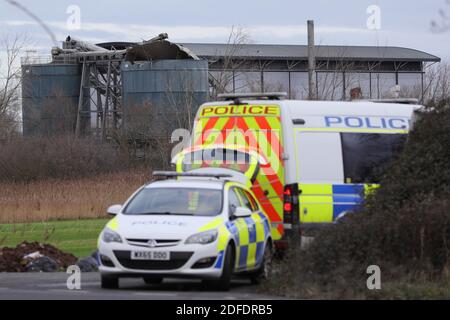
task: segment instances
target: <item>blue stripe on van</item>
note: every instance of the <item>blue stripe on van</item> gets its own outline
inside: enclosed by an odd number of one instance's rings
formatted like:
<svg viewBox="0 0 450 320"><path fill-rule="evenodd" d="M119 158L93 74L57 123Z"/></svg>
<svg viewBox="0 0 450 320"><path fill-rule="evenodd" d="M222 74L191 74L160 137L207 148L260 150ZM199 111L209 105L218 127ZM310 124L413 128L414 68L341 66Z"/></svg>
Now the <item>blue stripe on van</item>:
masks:
<svg viewBox="0 0 450 320"><path fill-rule="evenodd" d="M333 185L333 221L338 217L344 212L349 211L357 211L360 207L364 200L364 192L365 194L364 184L341 184L337 185Z"/></svg>
<svg viewBox="0 0 450 320"><path fill-rule="evenodd" d="M347 204L343 205L333 205L333 220L334 220L341 214L346 211L354 211L358 210L359 206L358 204Z"/></svg>
<svg viewBox="0 0 450 320"><path fill-rule="evenodd" d="M301 205L312 208L311 211L322 209L317 205L332 206L333 210L333 221L335 221L337 217L346 211L358 211L365 200L366 189L364 184L331 184L332 195L329 195L329 185L323 185L324 189L326 188L327 197L332 198L329 200L322 200L320 197L324 198L326 196L321 194L309 196L307 201L303 203L304 199L301 195L299 199ZM317 197L318 201L314 201L315 197ZM331 208L327 207L328 211ZM325 201L327 203L320 203Z"/></svg>
<svg viewBox="0 0 450 320"><path fill-rule="evenodd" d="M363 200L363 198L361 196L357 195L333 195L333 202L336 203L344 204L349 203L354 203L358 204L362 202Z"/></svg>
<svg viewBox="0 0 450 320"><path fill-rule="evenodd" d="M343 184L339 185L333 185L332 190L333 188L333 194L358 194L363 195L364 193L364 185L360 184Z"/></svg>

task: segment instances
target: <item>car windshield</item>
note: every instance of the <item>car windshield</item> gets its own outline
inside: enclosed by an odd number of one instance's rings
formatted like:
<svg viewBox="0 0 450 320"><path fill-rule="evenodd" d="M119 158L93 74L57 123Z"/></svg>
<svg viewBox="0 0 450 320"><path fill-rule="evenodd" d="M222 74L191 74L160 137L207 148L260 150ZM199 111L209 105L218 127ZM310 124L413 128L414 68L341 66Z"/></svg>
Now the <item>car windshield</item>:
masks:
<svg viewBox="0 0 450 320"><path fill-rule="evenodd" d="M144 188L132 199L125 209L124 214L129 215L151 215L155 214L174 215L216 216L221 213L222 205L222 190L194 188Z"/></svg>

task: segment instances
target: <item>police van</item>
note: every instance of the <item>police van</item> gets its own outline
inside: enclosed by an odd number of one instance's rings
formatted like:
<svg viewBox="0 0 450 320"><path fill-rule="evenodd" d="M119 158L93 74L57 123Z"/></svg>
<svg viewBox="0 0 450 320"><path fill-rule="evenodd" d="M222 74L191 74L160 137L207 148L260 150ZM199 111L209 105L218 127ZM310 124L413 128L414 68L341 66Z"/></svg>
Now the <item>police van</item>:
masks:
<svg viewBox="0 0 450 320"><path fill-rule="evenodd" d="M399 154L406 140L414 110L420 105L365 101L349 102L325 101L306 101L284 100L284 94L275 93L241 94L221 95L224 101L206 103L200 106L196 116L189 146L173 158L173 162L179 172L186 172L206 167L219 168L225 172L234 171L242 174L271 220L273 240L282 240L285 230L299 224L304 229L330 224L337 221L360 206L366 195L376 189L386 166ZM286 244L282 241L278 241L279 247Z"/></svg>

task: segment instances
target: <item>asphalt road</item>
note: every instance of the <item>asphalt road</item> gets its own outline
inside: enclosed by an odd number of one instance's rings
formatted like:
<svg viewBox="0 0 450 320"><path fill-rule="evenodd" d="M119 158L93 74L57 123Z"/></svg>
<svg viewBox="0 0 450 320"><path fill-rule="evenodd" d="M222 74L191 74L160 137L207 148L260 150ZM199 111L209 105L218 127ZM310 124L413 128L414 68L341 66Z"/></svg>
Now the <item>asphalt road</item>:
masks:
<svg viewBox="0 0 450 320"><path fill-rule="evenodd" d="M86 299L131 300L140 300L144 299L155 300L197 300L206 300L210 299L217 300L228 300L247 299L251 300L262 299L272 300L278 298L257 293L257 286L251 285L247 279L237 279L232 282L232 289L228 292L218 292L210 291L202 285L201 281L173 279L165 279L163 283L158 285L145 285L142 279L120 279L120 290L106 290L100 288L100 275L96 273L81 273L81 290L68 290L66 283L69 275L65 273L0 273L0 300L16 299L35 300L49 300L53 299L72 300Z"/></svg>

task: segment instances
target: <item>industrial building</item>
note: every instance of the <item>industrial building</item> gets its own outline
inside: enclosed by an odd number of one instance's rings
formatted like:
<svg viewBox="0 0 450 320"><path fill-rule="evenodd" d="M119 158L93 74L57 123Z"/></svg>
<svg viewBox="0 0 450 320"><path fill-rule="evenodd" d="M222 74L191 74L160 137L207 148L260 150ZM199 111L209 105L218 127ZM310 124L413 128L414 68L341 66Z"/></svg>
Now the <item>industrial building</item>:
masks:
<svg viewBox="0 0 450 320"><path fill-rule="evenodd" d="M423 76L427 64L440 62L440 58L424 52L408 48L394 47L340 46L327 46L321 45L316 47L316 83L319 99L326 100L345 100L350 98L350 89L360 87L365 99L378 99L385 98L393 86L400 85L403 96L421 99L423 92ZM205 44L186 43L182 44L194 52L200 57L209 61L209 70L211 81L224 82L226 91L230 92L261 91L286 91L291 99L306 99L308 95L308 53L306 45L265 45L255 44L241 45L233 49L228 44Z"/></svg>
<svg viewBox="0 0 450 320"><path fill-rule="evenodd" d="M184 48L166 40L167 35L163 34L143 43L125 45L95 45L69 37L63 42L62 48L52 48L52 56L46 60L39 57L28 57L22 60L22 86L23 132L24 136L44 134L56 134L74 132L78 135L92 135L104 139L121 129L136 129L143 132L148 130L141 125L160 126L168 131L172 128L163 125L163 119L175 129L182 124L172 118L187 113L194 114L197 106L208 99L208 61L199 58Z"/></svg>
<svg viewBox="0 0 450 320"><path fill-rule="evenodd" d="M211 44L187 43L176 44L167 41L167 35L163 34L143 43L113 42L94 45L68 37L61 48L53 48L51 58L46 59L31 57L22 59L23 89L23 132L25 136L69 132L92 135L105 138L118 128L129 128L134 118L153 125L169 122L173 128L185 125L200 104L222 92L286 91L290 98L306 99L308 94L308 68L307 45ZM388 97L393 86L400 85L402 97L422 98L424 89L424 72L427 65L441 61L438 57L418 50L395 47L330 46L316 46L316 83L319 100L346 100L350 98L350 89L361 88L362 98L372 99ZM144 107L149 107L156 121L143 120L135 111Z"/></svg>

